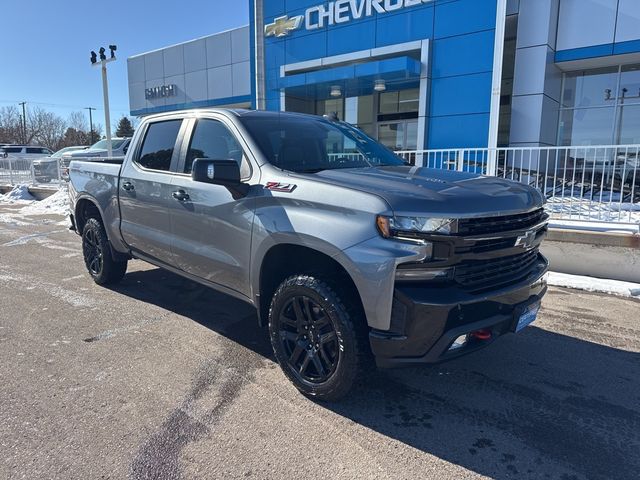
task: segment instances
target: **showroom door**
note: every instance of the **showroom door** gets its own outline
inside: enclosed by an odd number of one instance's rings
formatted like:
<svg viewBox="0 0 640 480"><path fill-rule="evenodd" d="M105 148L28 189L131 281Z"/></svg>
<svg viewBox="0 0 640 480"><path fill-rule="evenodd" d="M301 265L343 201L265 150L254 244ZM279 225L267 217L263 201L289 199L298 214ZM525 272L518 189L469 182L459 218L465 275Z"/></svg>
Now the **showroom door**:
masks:
<svg viewBox="0 0 640 480"><path fill-rule="evenodd" d="M417 144L418 120L401 120L403 121L382 122L378 124L378 141L392 150L395 151L416 150Z"/></svg>

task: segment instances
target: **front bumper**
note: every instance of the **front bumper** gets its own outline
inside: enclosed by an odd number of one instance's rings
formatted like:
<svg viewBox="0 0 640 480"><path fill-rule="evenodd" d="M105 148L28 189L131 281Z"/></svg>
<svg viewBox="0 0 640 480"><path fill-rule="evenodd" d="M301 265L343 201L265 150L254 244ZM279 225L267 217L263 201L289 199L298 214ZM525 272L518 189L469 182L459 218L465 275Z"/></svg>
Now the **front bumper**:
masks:
<svg viewBox="0 0 640 480"><path fill-rule="evenodd" d="M419 363L435 363L451 359L487 346L497 338L513 330L520 314L529 306L541 300L547 288L544 276L548 269L548 261L540 254L538 261L527 277L514 284L492 291L475 295L455 286L431 286L427 284L397 284L394 293L390 331L371 330L370 344L378 366L384 368ZM482 330L490 333L489 338L481 339L473 337L463 346L454 350L450 348L456 338Z"/></svg>

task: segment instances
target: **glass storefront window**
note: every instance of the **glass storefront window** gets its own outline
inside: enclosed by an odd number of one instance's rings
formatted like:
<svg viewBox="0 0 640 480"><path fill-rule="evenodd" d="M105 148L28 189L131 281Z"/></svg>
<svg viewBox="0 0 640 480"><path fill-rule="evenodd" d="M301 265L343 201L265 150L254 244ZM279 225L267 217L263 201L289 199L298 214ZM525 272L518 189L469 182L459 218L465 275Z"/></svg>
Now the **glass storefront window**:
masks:
<svg viewBox="0 0 640 480"><path fill-rule="evenodd" d="M611 107L609 108L573 109L563 111L560 121L560 140L562 145L606 145L611 143L612 128L614 119L615 109Z"/></svg>
<svg viewBox="0 0 640 480"><path fill-rule="evenodd" d="M418 112L419 108L419 89L409 89L392 92L384 92L380 94L379 107L379 114L388 114L412 112Z"/></svg>
<svg viewBox="0 0 640 480"><path fill-rule="evenodd" d="M402 150L403 148L405 134L404 123L383 123L378 126L378 141L392 150Z"/></svg>
<svg viewBox="0 0 640 480"><path fill-rule="evenodd" d="M559 145L624 145L640 143L640 65L622 66L567 73L564 75L558 136Z"/></svg>
<svg viewBox="0 0 640 480"><path fill-rule="evenodd" d="M417 143L418 123L415 119L409 121L405 121L381 123L378 126L378 139L380 143L395 151L404 150L417 150Z"/></svg>
<svg viewBox="0 0 640 480"><path fill-rule="evenodd" d="M590 107L612 105L616 98L618 78L618 67L608 68L566 73L563 91L563 107L572 108L586 108Z"/></svg>
<svg viewBox="0 0 640 480"><path fill-rule="evenodd" d="M625 104L636 104L640 103L640 65L633 65L631 66L626 66L622 67L620 86L620 95Z"/></svg>
<svg viewBox="0 0 640 480"><path fill-rule="evenodd" d="M419 112L419 89L409 89L407 90L401 90L399 93L399 106L398 110L400 113L411 112Z"/></svg>
<svg viewBox="0 0 640 480"><path fill-rule="evenodd" d="M367 95L358 97L357 120L357 125L369 124L373 123L374 118L373 105L373 95Z"/></svg>
<svg viewBox="0 0 640 480"><path fill-rule="evenodd" d="M616 143L621 145L640 144L640 105L624 105L621 109L618 138Z"/></svg>
<svg viewBox="0 0 640 480"><path fill-rule="evenodd" d="M403 150L417 150L418 126L418 121L411 121L407 122L407 126L406 128L407 132L406 137L406 143Z"/></svg>

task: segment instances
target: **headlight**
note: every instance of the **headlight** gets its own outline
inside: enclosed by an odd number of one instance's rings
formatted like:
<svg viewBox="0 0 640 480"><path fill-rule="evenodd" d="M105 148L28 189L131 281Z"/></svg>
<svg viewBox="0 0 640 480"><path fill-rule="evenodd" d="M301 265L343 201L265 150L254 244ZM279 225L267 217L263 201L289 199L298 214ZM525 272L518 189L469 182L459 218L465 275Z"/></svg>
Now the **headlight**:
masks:
<svg viewBox="0 0 640 480"><path fill-rule="evenodd" d="M443 218L417 217L401 216L388 217L379 215L377 218L377 222L378 229L383 237L388 238L392 238L415 237L416 234L424 233L429 234L451 234L455 219Z"/></svg>

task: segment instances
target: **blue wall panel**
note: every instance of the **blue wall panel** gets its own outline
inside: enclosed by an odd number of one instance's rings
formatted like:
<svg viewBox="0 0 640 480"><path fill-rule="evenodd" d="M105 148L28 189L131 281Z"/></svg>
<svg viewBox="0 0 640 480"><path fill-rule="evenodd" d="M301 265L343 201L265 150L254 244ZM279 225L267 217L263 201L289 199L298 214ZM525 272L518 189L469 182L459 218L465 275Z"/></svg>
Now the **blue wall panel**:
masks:
<svg viewBox="0 0 640 480"><path fill-rule="evenodd" d="M328 32L328 38L327 51L328 55L336 55L371 48L375 44L376 28L376 22L372 20L365 22L359 22L348 26L333 28Z"/></svg>
<svg viewBox="0 0 640 480"><path fill-rule="evenodd" d="M285 40L285 63L294 63L323 57L327 56L327 31L324 29L317 32Z"/></svg>
<svg viewBox="0 0 640 480"><path fill-rule="evenodd" d="M263 2L264 10L264 17L273 17L278 16L282 14L282 12L286 11L285 4L285 0L266 0ZM250 11L253 12L253 7Z"/></svg>
<svg viewBox="0 0 640 480"><path fill-rule="evenodd" d="M464 114L469 113L488 113L490 110L490 96L492 81L492 72L483 73L439 79L433 79L431 86L431 101L430 116L440 116Z"/></svg>
<svg viewBox="0 0 640 480"><path fill-rule="evenodd" d="M495 29L496 12L497 4L497 0L458 0L447 2L440 2L436 3L435 12L435 24L434 35L436 39L445 37L465 34L485 30Z"/></svg>
<svg viewBox="0 0 640 480"><path fill-rule="evenodd" d="M476 147L486 147L487 143L489 126L489 114L461 115L442 117L433 117L429 119L429 124L428 149L434 149L453 148Z"/></svg>
<svg viewBox="0 0 640 480"><path fill-rule="evenodd" d="M433 78L461 75L482 72L492 72L493 66L494 30L436 40L433 43L432 67L431 72Z"/></svg>
<svg viewBox="0 0 640 480"><path fill-rule="evenodd" d="M429 38L431 38L433 31L433 7L423 8L409 9L405 12L400 14L386 15L379 16L377 20L376 47L384 46Z"/></svg>

